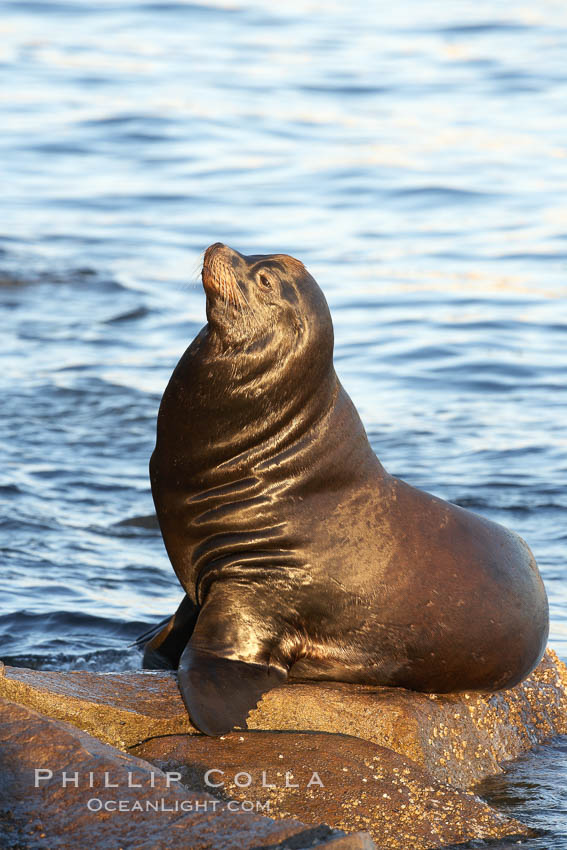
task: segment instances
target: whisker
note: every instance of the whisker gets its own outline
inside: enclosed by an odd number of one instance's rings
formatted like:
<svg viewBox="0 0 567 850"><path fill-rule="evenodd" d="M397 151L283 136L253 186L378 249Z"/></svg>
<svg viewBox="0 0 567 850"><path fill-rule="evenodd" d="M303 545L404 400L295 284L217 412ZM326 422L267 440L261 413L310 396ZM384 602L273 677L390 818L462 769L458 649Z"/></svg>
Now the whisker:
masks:
<svg viewBox="0 0 567 850"><path fill-rule="evenodd" d="M204 261L205 252L203 250L198 256L190 276L196 279L200 278L203 265Z"/></svg>

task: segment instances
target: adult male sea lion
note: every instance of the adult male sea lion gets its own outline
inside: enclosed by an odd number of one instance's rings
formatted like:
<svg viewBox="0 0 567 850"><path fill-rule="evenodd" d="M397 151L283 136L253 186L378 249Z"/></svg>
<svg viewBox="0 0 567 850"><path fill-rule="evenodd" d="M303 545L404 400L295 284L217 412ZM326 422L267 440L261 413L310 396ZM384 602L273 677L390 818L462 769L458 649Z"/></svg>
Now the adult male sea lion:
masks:
<svg viewBox="0 0 567 850"><path fill-rule="evenodd" d="M289 678L377 684L433 692L513 687L538 664L549 632L547 598L534 558L522 538L489 520L419 490L388 474L372 451L359 416L333 370L333 323L322 291L300 261L284 255L245 256L218 242L206 251L202 274L208 322L181 358L164 393L158 417L157 442L150 464L152 491L166 549L186 595L176 615L148 644L146 662L160 657L179 667L179 685L193 723L212 736L246 724L246 715L263 693Z"/></svg>

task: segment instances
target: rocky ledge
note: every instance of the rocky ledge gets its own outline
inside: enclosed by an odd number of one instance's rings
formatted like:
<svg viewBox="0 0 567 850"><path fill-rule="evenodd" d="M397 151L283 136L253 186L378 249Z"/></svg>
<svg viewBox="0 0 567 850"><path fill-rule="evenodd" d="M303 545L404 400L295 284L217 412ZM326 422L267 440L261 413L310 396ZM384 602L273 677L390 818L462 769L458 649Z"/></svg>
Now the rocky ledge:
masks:
<svg viewBox="0 0 567 850"><path fill-rule="evenodd" d="M479 780L502 769L501 763L556 735L567 733L567 669L550 649L535 672L516 688L495 694L473 693L446 696L424 695L403 690L330 683L286 685L267 694L249 719L250 731L235 732L220 739L205 738L191 726L172 674L147 672L114 674L58 673L5 667L1 676L2 716L7 717L0 740L26 782L8 784L8 810L14 814L14 835L18 834L18 823L34 822L33 806L44 813L41 829L70 842L37 844L48 847L83 846L82 833L59 831L61 807L77 805L83 811L94 790L81 797L73 786L51 796L55 809L41 802L25 771L34 765L29 744L43 737L43 763L57 776L58 769L99 773L101 769L72 766L85 757L72 747L79 746L102 764L99 748L106 744L105 758L133 759L138 769L179 776L176 793L202 802L205 798L218 804L207 816L208 845L201 840L196 812L176 814L175 825L154 813L125 816L138 836L162 827L164 836L133 845L124 838L125 847L293 847L323 846L363 848L373 846L368 832L380 848L434 848L476 839L528 834L526 827L497 813L468 790ZM115 829L125 818L118 814L87 812L86 818L100 847L101 831ZM31 723L44 730L27 740L17 735ZM79 744L61 743L60 736L74 735ZM233 845L227 836L238 827L240 838Z"/></svg>
<svg viewBox="0 0 567 850"><path fill-rule="evenodd" d="M64 722L51 720L30 709L0 698L0 751L2 755L0 826L0 846L5 850L73 850L95 846L99 850L161 850L165 848L243 850L296 850L300 848L323 847L333 850L370 850L373 846L370 836L361 834L350 836L324 825L309 826L291 819L276 820L244 810L236 804L230 808L209 793L187 790L172 772L166 773L143 760L121 752Z"/></svg>

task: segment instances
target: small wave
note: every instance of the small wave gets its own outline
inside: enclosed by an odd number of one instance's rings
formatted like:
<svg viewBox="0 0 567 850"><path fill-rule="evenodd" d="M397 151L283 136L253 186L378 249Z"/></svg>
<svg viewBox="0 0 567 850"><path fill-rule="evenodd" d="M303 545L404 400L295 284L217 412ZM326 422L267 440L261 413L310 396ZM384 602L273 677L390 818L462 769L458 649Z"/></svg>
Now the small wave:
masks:
<svg viewBox="0 0 567 850"><path fill-rule="evenodd" d="M505 504L493 502L485 499L472 497L464 497L451 500L454 505L465 508L475 510L481 510L494 513L500 511L515 513L532 513L536 506L522 503L516 504Z"/></svg>
<svg viewBox="0 0 567 850"><path fill-rule="evenodd" d="M114 524L114 527L131 527L149 529L160 529L156 514L150 514L152 515L136 516L122 520Z"/></svg>
<svg viewBox="0 0 567 850"><path fill-rule="evenodd" d="M56 669L58 665L64 664L68 670L77 664L84 665L75 669L100 669L121 659L126 665L140 664L130 645L153 624L144 621L134 620L130 622L73 611L62 610L40 613L19 610L0 617L0 656L5 663L15 666L31 666L44 669Z"/></svg>
<svg viewBox="0 0 567 850"><path fill-rule="evenodd" d="M384 86L362 85L347 85L338 83L334 85L330 84L326 85L322 84L317 85L313 84L305 84L298 87L301 91L314 93L331 94L350 97L358 97L380 95L389 93L392 87Z"/></svg>
<svg viewBox="0 0 567 850"><path fill-rule="evenodd" d="M22 146L22 150L24 150L37 153L41 155L55 156L59 155L64 156L74 155L83 156L89 156L92 150L84 145L69 141L61 141L59 142L41 142L33 143Z"/></svg>
<svg viewBox="0 0 567 850"><path fill-rule="evenodd" d="M26 12L39 13L42 15L67 15L85 16L96 12L96 4L88 4L73 2L64 2L64 0L59 0L59 2L53 2L53 0L6 0L3 5L5 9L13 9L19 13Z"/></svg>
<svg viewBox="0 0 567 850"><path fill-rule="evenodd" d="M413 201L420 204L427 205L432 202L455 203L468 203L476 201L483 201L494 197L493 193L455 187L438 185L430 185L432 186L414 187L409 187L401 189L391 190L388 195L395 200L404 200Z"/></svg>
<svg viewBox="0 0 567 850"><path fill-rule="evenodd" d="M172 2L148 2L139 4L139 8L146 12L166 13L170 12L175 13L181 13L185 15L196 13L208 16L219 16L234 15L240 13L240 9L236 7L231 7L227 5L218 6L184 2L180 3Z"/></svg>
<svg viewBox="0 0 567 850"><path fill-rule="evenodd" d="M118 324L144 318L150 314L150 310L146 307L142 306L133 310L123 313L117 315L103 321L103 324Z"/></svg>
<svg viewBox="0 0 567 850"><path fill-rule="evenodd" d="M20 274L15 273L7 272L0 270L0 287L11 288L19 287L24 285L28 282L24 276Z"/></svg>
<svg viewBox="0 0 567 850"><path fill-rule="evenodd" d="M20 489L17 485L13 484L6 484L4 485L0 485L0 494L6 496L23 495L24 491Z"/></svg>
<svg viewBox="0 0 567 850"><path fill-rule="evenodd" d="M50 671L79 671L102 672L126 672L140 670L142 666L142 656L140 650L133 646L120 650L107 649L80 654L66 653L45 654L27 653L3 656L4 663L9 666Z"/></svg>
<svg viewBox="0 0 567 850"><path fill-rule="evenodd" d="M128 638L137 634L140 629L147 628L147 623L139 621L129 621L111 620L105 617L100 617L74 610L70 611L61 610L48 613L31 612L26 610L21 610L0 616L0 629L19 629L26 630L41 625L44 635L48 639L47 632L53 629L54 634L59 627L68 632L72 631L76 632L85 631L91 634L101 631L117 636Z"/></svg>
<svg viewBox="0 0 567 850"><path fill-rule="evenodd" d="M491 21L449 25L444 27L436 28L434 31L450 35L480 35L488 33L501 32L509 32L522 31L531 28L527 24L517 21L509 21L502 20L498 21Z"/></svg>
<svg viewBox="0 0 567 850"><path fill-rule="evenodd" d="M150 114L138 113L140 114L122 114L108 115L93 119L89 119L78 122L76 126L85 127L127 127L133 125L147 124L159 126L163 126L176 125L176 121L165 116Z"/></svg>
<svg viewBox="0 0 567 850"><path fill-rule="evenodd" d="M543 252L527 252L505 253L497 255L494 259L503 261L507 260L514 261L533 261L540 262L559 261L564 262L567 258L567 252Z"/></svg>
<svg viewBox="0 0 567 850"><path fill-rule="evenodd" d="M533 379L537 373L535 369L514 363L498 361L490 362L468 361L454 364L452 363L430 367L432 371L449 376L453 374L463 380L466 384L479 382L478 375L489 375L495 382L512 380L516 388L518 379Z"/></svg>
<svg viewBox="0 0 567 850"><path fill-rule="evenodd" d="M108 292L113 290L124 289L122 285L115 279L88 266L70 267L66 269L44 269L40 268L33 270L34 263L30 259L26 262L20 259L20 265L25 264L28 269L25 273L6 269L0 269L0 288L32 287L38 285L68 286L76 288L78 284L96 287L96 292ZM72 238L72 233L68 236L60 237L66 240Z"/></svg>

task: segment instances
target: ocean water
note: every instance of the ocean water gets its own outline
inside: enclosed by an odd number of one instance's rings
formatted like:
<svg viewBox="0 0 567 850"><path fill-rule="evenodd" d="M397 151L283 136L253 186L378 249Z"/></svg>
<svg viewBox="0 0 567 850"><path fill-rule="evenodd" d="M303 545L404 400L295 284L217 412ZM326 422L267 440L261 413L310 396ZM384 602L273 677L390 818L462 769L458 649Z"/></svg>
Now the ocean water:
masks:
<svg viewBox="0 0 567 850"><path fill-rule="evenodd" d="M0 398L0 496L0 656L8 663L42 668L118 670L138 668L141 655L127 645L143 630L173 610L182 594L167 559L153 516L147 469L161 394L179 356L206 320L198 271L206 245L221 240L245 253L286 252L301 258L325 290L335 322L337 371L361 413L374 449L387 469L424 489L504 523L526 537L537 558L551 599L551 644L567 661L567 109L567 6L561 2L369 2L236 0L177 2L0 0ZM564 743L557 742L522 760L484 790L499 806L548 831L527 848L567 848L567 769Z"/></svg>

